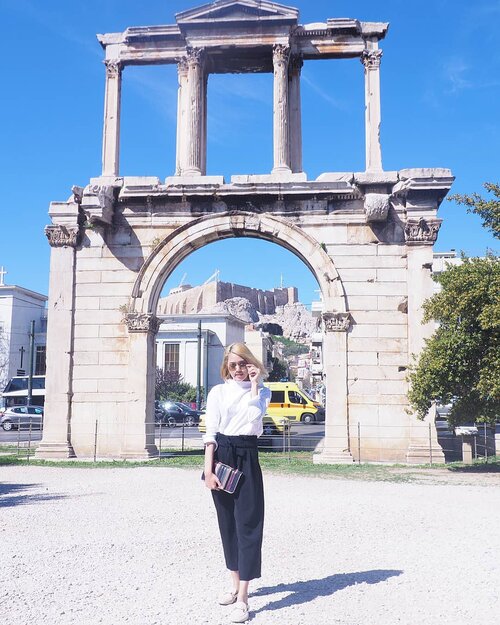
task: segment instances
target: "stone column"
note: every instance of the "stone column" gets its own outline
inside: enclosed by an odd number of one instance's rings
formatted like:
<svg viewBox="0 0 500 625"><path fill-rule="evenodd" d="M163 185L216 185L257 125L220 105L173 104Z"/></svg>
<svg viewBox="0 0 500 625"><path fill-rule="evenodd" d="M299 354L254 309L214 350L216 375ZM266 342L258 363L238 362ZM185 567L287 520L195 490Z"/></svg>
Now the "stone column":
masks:
<svg viewBox="0 0 500 625"><path fill-rule="evenodd" d="M177 119L177 132L176 141L177 145L176 154L176 176L182 175L182 167L185 163L186 131L187 109L188 83L187 85L188 71L187 59L183 58L178 62L178 96Z"/></svg>
<svg viewBox="0 0 500 625"><path fill-rule="evenodd" d="M186 138L185 149L183 150L185 157L184 162L181 166L182 174L189 176L203 175L203 166L204 158L202 154L203 146L203 136L204 88L205 84L204 73L204 50L196 48L190 48L187 55L188 73L187 82L188 92L187 105Z"/></svg>
<svg viewBox="0 0 500 625"><path fill-rule="evenodd" d="M302 57L296 55L291 57L289 72L289 109L290 131L290 155L291 169L293 173L299 173L303 171L302 154L302 135L301 112L301 95L300 80L303 61Z"/></svg>
<svg viewBox="0 0 500 625"><path fill-rule="evenodd" d="M291 173L290 158L289 98L289 91L288 70L290 54L290 47L280 44L276 44L273 49L274 81L274 99L273 120L274 128L273 132L274 142L274 162L273 173Z"/></svg>
<svg viewBox="0 0 500 625"><path fill-rule="evenodd" d="M380 138L381 112L380 99L380 67L382 50L375 48L364 51L361 57L361 61L365 69L365 122L366 144L366 171L382 171L382 164Z"/></svg>
<svg viewBox="0 0 500 625"><path fill-rule="evenodd" d="M202 92L203 96L202 105L202 147L201 151L202 157L202 175L206 175L207 157L207 102L208 80L208 74L204 71L203 80L203 85Z"/></svg>
<svg viewBox="0 0 500 625"><path fill-rule="evenodd" d="M433 258L433 245L437 238L441 220L420 218L414 219L409 218L405 226L405 236L407 247L408 310L408 348L409 358L420 353L425 344L425 340L431 336L434 328L432 323L422 324L423 313L422 305L425 300L432 296L434 289L431 273ZM432 457L433 462L444 462L444 455L441 447L438 443L436 430L434 424L436 409L432 408L426 419L423 422L412 416L410 423L410 440L407 455L407 462L415 464L428 463Z"/></svg>
<svg viewBox="0 0 500 625"><path fill-rule="evenodd" d="M128 382L129 398L127 406L127 413L123 423L121 457L127 459L142 459L157 456L158 452L155 441L154 403L155 385L155 337L161 322L154 314L128 313L125 320L129 333L129 363Z"/></svg>
<svg viewBox="0 0 500 625"><path fill-rule="evenodd" d="M106 72L106 78L103 137L102 166L102 176L119 176L120 119L121 97L121 82L122 64L117 60L105 60Z"/></svg>
<svg viewBox="0 0 500 625"><path fill-rule="evenodd" d="M350 313L323 313L323 325L324 329L323 344L323 364L326 377L326 413L324 447L322 452L313 456L314 463L323 464L332 464L353 463L353 457L350 450L348 410L347 363L347 334L351 321Z"/></svg>
<svg viewBox="0 0 500 625"><path fill-rule="evenodd" d="M46 393L43 436L35 454L37 458L46 459L69 458L75 455L71 443L71 419L73 388L73 355L76 249L79 243L80 231L78 226L53 225L46 227L45 232L51 246L49 295L47 329L47 348Z"/></svg>

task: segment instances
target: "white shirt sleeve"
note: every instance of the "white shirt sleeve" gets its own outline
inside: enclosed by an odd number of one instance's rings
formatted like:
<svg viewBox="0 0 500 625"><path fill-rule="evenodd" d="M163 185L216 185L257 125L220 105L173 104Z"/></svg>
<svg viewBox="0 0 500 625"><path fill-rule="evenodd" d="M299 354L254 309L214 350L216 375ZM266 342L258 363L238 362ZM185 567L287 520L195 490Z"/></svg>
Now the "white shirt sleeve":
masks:
<svg viewBox="0 0 500 625"><path fill-rule="evenodd" d="M208 394L207 398L205 414L206 433L203 437L203 444L214 443L216 448L217 450L216 435L219 431L221 418L220 407L221 402L220 391L221 384L212 388Z"/></svg>
<svg viewBox="0 0 500 625"><path fill-rule="evenodd" d="M271 395L271 391L266 387L262 386L258 388L258 395L255 397L251 397L248 402L248 418L249 422L263 417L267 410L270 401Z"/></svg>

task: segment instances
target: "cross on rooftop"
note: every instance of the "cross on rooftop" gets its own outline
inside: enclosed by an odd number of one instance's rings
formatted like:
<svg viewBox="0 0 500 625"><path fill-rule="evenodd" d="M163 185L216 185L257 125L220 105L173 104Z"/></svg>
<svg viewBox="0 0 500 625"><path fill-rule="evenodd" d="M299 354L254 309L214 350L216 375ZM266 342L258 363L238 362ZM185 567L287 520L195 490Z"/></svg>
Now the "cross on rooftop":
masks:
<svg viewBox="0 0 500 625"><path fill-rule="evenodd" d="M8 273L4 268L2 265L0 268L0 286L5 286L4 280L4 276Z"/></svg>

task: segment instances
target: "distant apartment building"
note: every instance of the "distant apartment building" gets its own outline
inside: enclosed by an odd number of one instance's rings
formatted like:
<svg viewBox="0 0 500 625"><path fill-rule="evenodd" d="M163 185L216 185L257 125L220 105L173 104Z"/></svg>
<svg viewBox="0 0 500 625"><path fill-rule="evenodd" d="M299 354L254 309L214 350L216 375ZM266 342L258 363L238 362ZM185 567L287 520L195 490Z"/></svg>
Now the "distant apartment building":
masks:
<svg viewBox="0 0 500 625"><path fill-rule="evenodd" d="M47 296L41 294L22 287L5 285L3 279L4 273L2 269L0 284L0 390L3 390L9 379L17 375L27 375L29 371L30 339L31 321L35 322L34 350L33 359L33 372L36 376L45 374L46 341L46 308Z"/></svg>

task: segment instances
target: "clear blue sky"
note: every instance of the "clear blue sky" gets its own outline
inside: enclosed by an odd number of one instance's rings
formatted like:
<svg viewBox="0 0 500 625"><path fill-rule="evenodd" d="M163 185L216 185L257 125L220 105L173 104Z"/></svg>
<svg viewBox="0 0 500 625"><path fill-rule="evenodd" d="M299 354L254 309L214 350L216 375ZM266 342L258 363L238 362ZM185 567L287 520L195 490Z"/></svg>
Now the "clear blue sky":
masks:
<svg viewBox="0 0 500 625"><path fill-rule="evenodd" d="M121 31L131 26L175 23L175 13L204 3L192 0L87 0L78 3L65 0L0 0L2 79L2 98L0 102L0 211L0 262L8 271L5 281L47 294L50 250L43 233L50 200L66 200L73 184L83 185L100 173L104 80L103 54L94 34ZM499 117L500 87L500 57L498 53L500 0L386 0L377 3L372 0L299 0L287 3L300 9L300 23L323 21L330 17L352 17L365 21L390 21L381 68L382 104L382 150L384 169L396 170L408 167L450 167L457 178L452 192L480 192L484 181L500 182ZM362 64L356 60L305 63L302 84L303 108L304 168L311 180L324 171L358 171L364 169L364 100ZM209 84L208 173L229 175L233 173L268 173L272 166L272 75L211 76ZM175 156L176 73L175 66L126 68L123 77L121 175L156 175L162 179L173 173ZM191 284L206 280L215 269L221 269L221 279L267 288L279 285L281 272L285 283L295 283L305 304L313 299L316 286L309 271L287 251L263 242L239 239L221 242L196 252L180 266L168 285L178 282L185 271ZM495 248L495 243L476 218L446 200L439 212L444 221L436 247L439 252L453 248L474 255L483 255L487 247ZM257 270L245 272L250 257L257 259Z"/></svg>

